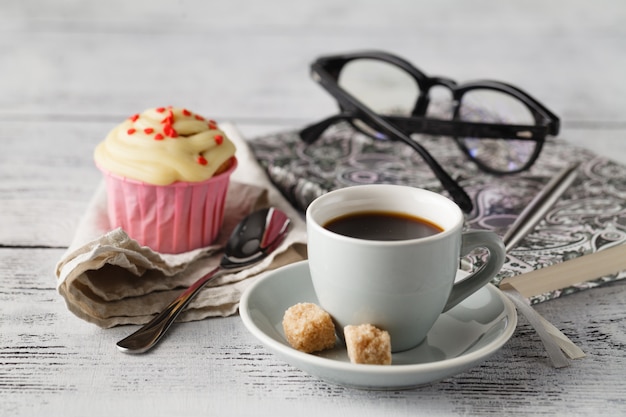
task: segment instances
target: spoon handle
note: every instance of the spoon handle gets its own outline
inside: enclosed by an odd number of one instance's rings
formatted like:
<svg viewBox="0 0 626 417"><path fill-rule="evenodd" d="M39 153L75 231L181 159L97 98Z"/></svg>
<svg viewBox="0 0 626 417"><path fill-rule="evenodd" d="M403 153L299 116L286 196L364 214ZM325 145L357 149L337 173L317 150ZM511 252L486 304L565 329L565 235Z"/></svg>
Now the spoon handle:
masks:
<svg viewBox="0 0 626 417"><path fill-rule="evenodd" d="M201 278L192 285L167 306L163 311L138 330L117 343L118 348L123 352L128 353L141 353L145 352L156 345L174 321L192 299L203 287L207 283L212 279L221 268L218 266L206 275Z"/></svg>

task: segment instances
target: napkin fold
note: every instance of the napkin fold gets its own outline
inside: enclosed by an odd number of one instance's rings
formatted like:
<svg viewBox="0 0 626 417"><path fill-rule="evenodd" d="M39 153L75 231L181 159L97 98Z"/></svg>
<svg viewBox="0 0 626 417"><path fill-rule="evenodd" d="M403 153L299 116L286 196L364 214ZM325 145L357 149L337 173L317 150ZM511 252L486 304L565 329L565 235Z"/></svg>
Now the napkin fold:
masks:
<svg viewBox="0 0 626 417"><path fill-rule="evenodd" d="M179 254L162 254L140 245L119 228L113 230L109 227L106 209L107 196L103 182L96 190L80 222L71 245L56 266L57 290L63 296L70 311L80 318L104 328L127 324L145 324L195 281L219 265L225 244L232 231L242 218L257 209L273 206L283 210L292 220L291 229L284 242L267 258L260 263L238 273L221 275L209 283L187 307L179 317L179 321L201 320L208 317L232 315L236 312L243 292L254 280L279 267L306 258L306 229L301 215L290 205L274 187L250 151L247 144L231 124L220 124L236 145L239 166L232 176L226 201L224 224L216 242L210 246Z"/></svg>

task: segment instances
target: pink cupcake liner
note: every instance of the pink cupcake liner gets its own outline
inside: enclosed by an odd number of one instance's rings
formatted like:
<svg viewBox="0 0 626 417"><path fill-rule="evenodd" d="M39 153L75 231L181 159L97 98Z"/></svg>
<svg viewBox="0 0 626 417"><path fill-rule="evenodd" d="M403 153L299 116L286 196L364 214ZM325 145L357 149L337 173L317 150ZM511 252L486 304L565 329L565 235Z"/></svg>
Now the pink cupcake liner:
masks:
<svg viewBox="0 0 626 417"><path fill-rule="evenodd" d="M218 236L223 222L225 202L231 175L238 163L233 156L229 169L205 181L199 182L178 182L165 186L154 185L122 177L100 168L104 175L107 190L109 223L112 228L120 227L133 239L141 244L161 253L179 253L211 245Z"/></svg>

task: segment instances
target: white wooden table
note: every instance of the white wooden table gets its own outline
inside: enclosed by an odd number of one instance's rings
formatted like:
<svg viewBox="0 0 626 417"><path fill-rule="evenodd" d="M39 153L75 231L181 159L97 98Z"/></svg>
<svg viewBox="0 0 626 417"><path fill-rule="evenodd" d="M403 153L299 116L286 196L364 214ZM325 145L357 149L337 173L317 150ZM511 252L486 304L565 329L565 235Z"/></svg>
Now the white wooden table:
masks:
<svg viewBox="0 0 626 417"><path fill-rule="evenodd" d="M221 121L234 121L246 137L302 125L335 112L335 103L308 77L308 63L321 54L372 48L388 50L408 58L427 73L447 76L462 81L480 78L505 80L531 92L563 118L562 137L626 164L626 3L620 1L567 1L357 1L320 0L310 1L131 1L26 0L0 3L0 330L0 416L228 415L232 416L323 415L362 416L405 415L626 415L626 283L619 282L538 305L537 310L561 329L587 353L587 357L560 371L550 367L535 333L523 318L511 340L486 363L455 377L414 390L394 392L358 391L322 382L276 359L249 334L237 316L175 326L167 342L146 356L128 356L116 351L114 343L129 332L129 328L102 330L71 315L55 290L54 265L61 257L101 176L92 163L92 150L110 128L129 115L150 107L169 104L182 105Z"/></svg>

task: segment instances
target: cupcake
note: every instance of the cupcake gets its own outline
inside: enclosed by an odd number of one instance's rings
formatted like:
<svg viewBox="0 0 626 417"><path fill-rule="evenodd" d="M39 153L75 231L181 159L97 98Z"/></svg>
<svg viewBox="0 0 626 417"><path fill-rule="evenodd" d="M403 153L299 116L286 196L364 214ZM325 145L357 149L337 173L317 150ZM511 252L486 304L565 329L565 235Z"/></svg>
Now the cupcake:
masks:
<svg viewBox="0 0 626 417"><path fill-rule="evenodd" d="M225 201L231 174L236 167L235 146L213 120L208 120L183 108L161 107L148 110L132 116L113 129L97 147L94 154L95 162L105 177L108 201L108 217L112 228L121 227L132 239L160 253L179 253L210 245L217 237L222 225Z"/></svg>

